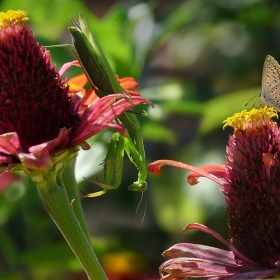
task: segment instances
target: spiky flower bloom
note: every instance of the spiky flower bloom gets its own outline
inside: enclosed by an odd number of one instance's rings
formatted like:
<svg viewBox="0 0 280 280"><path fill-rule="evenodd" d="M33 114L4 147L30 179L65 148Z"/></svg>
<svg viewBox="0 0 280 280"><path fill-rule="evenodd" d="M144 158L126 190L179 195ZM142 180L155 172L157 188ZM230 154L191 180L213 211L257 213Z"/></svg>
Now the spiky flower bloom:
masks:
<svg viewBox="0 0 280 280"><path fill-rule="evenodd" d="M170 260L162 264L160 271L162 279L183 279L187 277L204 277L210 279L260 279L275 278L280 276L280 207L280 163L280 130L276 123L270 119L278 116L275 109L267 107L259 109L253 109L249 112L243 111L225 120L225 126L232 126L235 132L229 139L227 150L226 165L211 165L197 168L181 163L163 160L154 162L149 166L149 170L158 175L162 165L169 165L193 171L188 177L189 184L196 184L198 177L207 177L220 184L227 203L227 207L230 242L226 241L214 231L200 224L191 224L186 226L184 230L198 229L211 234L223 242L232 251L227 251L206 246L188 243L175 245L162 254Z"/></svg>
<svg viewBox="0 0 280 280"><path fill-rule="evenodd" d="M46 171L50 170L56 160L60 159L64 151L75 150L75 146L79 145L85 149L89 148L85 140L106 128L111 128L124 133L125 129L120 123L110 123L124 112L140 104L149 102L139 96L130 96L119 94L113 94L97 100L93 103L83 104L83 98L78 94L70 94L66 80L60 80L64 71L56 72L55 67L50 61L50 52L43 48L35 40L32 31L28 29L24 22L28 20L26 12L20 11L9 11L6 13L0 12L0 126L0 162L2 170L15 167L19 169Z"/></svg>

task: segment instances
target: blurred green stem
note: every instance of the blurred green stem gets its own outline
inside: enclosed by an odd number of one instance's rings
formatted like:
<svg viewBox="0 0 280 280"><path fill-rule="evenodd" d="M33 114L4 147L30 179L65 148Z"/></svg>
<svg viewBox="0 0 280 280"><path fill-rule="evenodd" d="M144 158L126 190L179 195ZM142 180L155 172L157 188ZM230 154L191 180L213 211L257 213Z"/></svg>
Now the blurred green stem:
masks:
<svg viewBox="0 0 280 280"><path fill-rule="evenodd" d="M97 258L91 245L74 213L70 205L68 196L62 180L62 174L65 164L61 163L57 163L50 171L44 172L34 171L30 172L31 177L37 186L39 193L47 211L61 232L84 269L90 280L106 280L107 278Z"/></svg>

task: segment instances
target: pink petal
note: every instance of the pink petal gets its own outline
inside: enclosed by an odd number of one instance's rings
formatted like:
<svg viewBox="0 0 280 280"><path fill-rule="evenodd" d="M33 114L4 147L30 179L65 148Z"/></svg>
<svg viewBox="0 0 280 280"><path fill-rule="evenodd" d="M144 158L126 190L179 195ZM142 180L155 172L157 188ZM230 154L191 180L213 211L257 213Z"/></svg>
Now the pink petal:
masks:
<svg viewBox="0 0 280 280"><path fill-rule="evenodd" d="M185 258L177 258L169 260L162 264L159 269L160 275L165 276L160 279L182 279L185 277L206 277L223 276L227 276L236 274L245 271L243 270L248 268L246 268L235 265L209 261L206 261L202 259L197 259ZM168 274L170 274L175 278L167 278Z"/></svg>
<svg viewBox="0 0 280 280"><path fill-rule="evenodd" d="M70 67L75 66L81 67L79 62L77 61L79 60L74 60L76 61L69 62L64 64L61 68L59 72L59 75L62 76Z"/></svg>
<svg viewBox="0 0 280 280"><path fill-rule="evenodd" d="M122 134L124 134L126 130L124 126L120 124L102 123L95 123L90 126L86 127L80 134L75 137L72 137L75 139L70 140L69 145L70 146L80 145L80 143L96 134L105 129L113 129L121 133Z"/></svg>
<svg viewBox="0 0 280 280"><path fill-rule="evenodd" d="M134 96L128 99L126 95L122 94L114 94L103 97L97 100L89 110L84 112L82 116L84 119L82 123L75 133L73 133L72 138L69 144L73 145L83 141L103 130L106 128L111 128L124 133L126 129L120 124L111 124L110 122L117 118L120 115L130 109L141 104L148 104L153 105L150 101L138 96ZM120 99L116 101L116 98L122 98ZM88 116L84 115L88 113Z"/></svg>
<svg viewBox="0 0 280 280"><path fill-rule="evenodd" d="M15 155L19 152L22 152L23 150L20 143L18 135L16 132L10 132L12 133L8 133L0 135L0 152L4 153L8 155Z"/></svg>
<svg viewBox="0 0 280 280"><path fill-rule="evenodd" d="M225 178L225 176L226 170L225 165L215 164L211 164L213 165L207 165L200 167L199 168L200 172L199 173L195 172L191 172L188 176L188 180L189 184L193 185L198 183L198 180L196 180L200 177L206 177L204 174L206 173L201 173L201 171L204 171L215 176L219 178Z"/></svg>
<svg viewBox="0 0 280 280"><path fill-rule="evenodd" d="M33 153L42 149L43 148L44 148L48 149L49 153L53 152L56 149L62 149L66 147L68 145L69 141L69 137L71 130L71 128L69 129L64 128L60 130L60 131L57 138L54 139L47 142L45 142L41 144L33 146L29 148L29 152Z"/></svg>
<svg viewBox="0 0 280 280"><path fill-rule="evenodd" d="M30 147L29 150L30 153L19 153L18 156L23 165L27 168L31 170L38 170L44 172L48 171L53 165L52 157L51 154L54 150L58 148L61 150L67 146L69 142L68 140L71 129L68 129L64 128L62 129L61 129L57 138L53 140L37 145Z"/></svg>
<svg viewBox="0 0 280 280"><path fill-rule="evenodd" d="M210 234L227 246L230 250L232 250L235 255L248 267L255 268L259 267L259 264L256 263L252 261L246 257L240 252L230 243L227 241L220 235L216 232L209 228L204 225L196 223L190 223L182 230L185 231L185 232L191 229L196 229Z"/></svg>
<svg viewBox="0 0 280 280"><path fill-rule="evenodd" d="M201 176L206 177L214 181L222 186L224 185L224 182L217 177L216 176L204 171L199 168L194 167L190 165L182 163L183 162L178 162L170 160L158 160L148 165L148 170L155 175L160 175L160 171L161 167L166 165L176 167L182 169L189 170L201 175Z"/></svg>
<svg viewBox="0 0 280 280"><path fill-rule="evenodd" d="M53 165L52 159L48 150L47 145L48 144L43 145L42 143L40 151L37 148L36 152L32 153L22 153L18 154L18 156L23 166L24 166L30 170L38 170L42 172L45 172L49 170Z"/></svg>
<svg viewBox="0 0 280 280"><path fill-rule="evenodd" d="M228 251L221 249L208 246L200 245L201 244L183 243L179 243L166 250L162 255L166 258L173 258L182 257L197 258L211 261L216 262L225 263L235 265L237 265L235 260L235 256L232 251Z"/></svg>

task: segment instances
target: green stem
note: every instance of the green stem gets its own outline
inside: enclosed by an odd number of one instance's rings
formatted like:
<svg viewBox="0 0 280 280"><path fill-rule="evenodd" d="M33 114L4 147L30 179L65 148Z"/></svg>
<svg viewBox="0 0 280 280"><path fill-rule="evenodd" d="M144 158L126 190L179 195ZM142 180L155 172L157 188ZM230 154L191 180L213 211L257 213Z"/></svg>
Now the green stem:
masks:
<svg viewBox="0 0 280 280"><path fill-rule="evenodd" d="M57 164L50 171L43 173L36 171L30 172L31 177L37 186L38 187L38 191L45 206L49 214L61 232L84 269L90 280L108 280L96 256L90 243L89 242L74 213L70 206L69 199L62 181L62 176L63 168Z"/></svg>
<svg viewBox="0 0 280 280"><path fill-rule="evenodd" d="M77 184L74 171L75 167L76 159L76 154L75 154L67 160L66 166L62 174L62 179L68 195L69 201L81 195L79 193L78 191ZM76 200L74 204L73 205L73 209L76 216L79 221L82 228L89 242L91 243L90 238L90 234L89 234L85 218L80 200Z"/></svg>

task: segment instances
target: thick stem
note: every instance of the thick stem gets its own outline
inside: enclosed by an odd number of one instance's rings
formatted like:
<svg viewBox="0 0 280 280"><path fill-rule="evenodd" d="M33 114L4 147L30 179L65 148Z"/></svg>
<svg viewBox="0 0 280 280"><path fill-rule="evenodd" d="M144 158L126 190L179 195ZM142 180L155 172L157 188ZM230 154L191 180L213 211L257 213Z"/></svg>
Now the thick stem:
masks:
<svg viewBox="0 0 280 280"><path fill-rule="evenodd" d="M62 168L58 168L58 163L52 170L45 173L41 173L36 171L32 172L31 177L36 184L42 200L48 212L68 243L70 247L83 267L90 280L106 280L107 278L94 252L92 247L78 221L70 205L68 197L62 181Z"/></svg>
<svg viewBox="0 0 280 280"><path fill-rule="evenodd" d="M79 193L78 191L77 184L74 171L75 167L76 159L76 155L74 155L69 159L67 161L66 166L62 174L62 179L68 195L69 201L81 195ZM76 216L84 232L90 243L91 243L90 238L90 237L86 223L81 203L81 201L77 199L73 205L73 209Z"/></svg>

